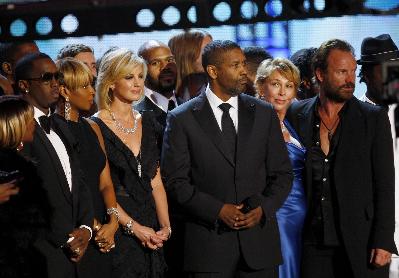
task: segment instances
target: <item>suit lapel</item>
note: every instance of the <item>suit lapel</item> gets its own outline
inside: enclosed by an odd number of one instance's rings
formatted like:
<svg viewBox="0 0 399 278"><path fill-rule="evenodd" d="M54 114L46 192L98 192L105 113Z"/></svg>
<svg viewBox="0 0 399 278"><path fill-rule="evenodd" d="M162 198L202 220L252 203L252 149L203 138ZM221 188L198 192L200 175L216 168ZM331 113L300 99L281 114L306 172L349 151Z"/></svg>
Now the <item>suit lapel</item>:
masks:
<svg viewBox="0 0 399 278"><path fill-rule="evenodd" d="M237 160L242 159L245 154L246 146L249 140L251 134L254 121L255 111L256 107L254 102L247 98L243 95L238 96L238 125L237 148Z"/></svg>
<svg viewBox="0 0 399 278"><path fill-rule="evenodd" d="M309 160L310 149L312 146L313 124L314 122L314 111L317 99L316 97L309 101L302 111L298 113L298 127L297 131L299 136L307 150L307 158L305 162L306 166L305 168L306 174L306 181L305 188L307 199L309 205L311 201L312 191L312 162L310 158Z"/></svg>
<svg viewBox="0 0 399 278"><path fill-rule="evenodd" d="M196 103L194 104L193 111L194 116L199 124L203 130L212 141L217 148L233 167L235 163L234 159L225 146L221 132L211 107L208 101L205 93L203 93L195 99Z"/></svg>
<svg viewBox="0 0 399 278"><path fill-rule="evenodd" d="M37 143L45 147L46 150L48 154L51 159L51 162L54 166L54 168L57 174L58 182L65 197L68 202L71 203L72 201L72 195L64 172L62 166L55 149L47 137L45 133L42 129L38 123L36 130L35 128L35 136L37 140Z"/></svg>
<svg viewBox="0 0 399 278"><path fill-rule="evenodd" d="M359 108L358 101L353 97L347 104L346 110L341 123L341 128L339 140L336 153L334 173L335 179L337 181L341 179L346 175L342 174L344 173L348 163L345 163L345 157L348 153L352 153L357 152L361 153L365 152L361 149L365 146L366 130L365 122L363 116ZM336 182L336 186L337 190L339 190L339 185L344 183L340 182Z"/></svg>
<svg viewBox="0 0 399 278"><path fill-rule="evenodd" d="M312 141L313 128L314 116L314 111L317 99L316 97L312 99L298 115L298 132L301 139L303 143L307 148L311 147Z"/></svg>

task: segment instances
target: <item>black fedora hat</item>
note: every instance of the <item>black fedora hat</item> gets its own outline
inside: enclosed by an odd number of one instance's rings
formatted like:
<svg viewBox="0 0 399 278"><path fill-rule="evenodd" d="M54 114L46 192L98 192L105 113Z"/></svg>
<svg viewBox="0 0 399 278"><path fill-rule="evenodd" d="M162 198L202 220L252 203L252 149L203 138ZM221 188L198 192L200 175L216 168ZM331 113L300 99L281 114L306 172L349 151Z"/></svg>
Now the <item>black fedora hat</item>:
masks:
<svg viewBox="0 0 399 278"><path fill-rule="evenodd" d="M383 34L374 38L372 37L368 37L363 40L361 47L361 59L356 62L361 65L366 64L378 64L383 62L399 60L399 52L398 48L395 44L391 38L389 34Z"/></svg>

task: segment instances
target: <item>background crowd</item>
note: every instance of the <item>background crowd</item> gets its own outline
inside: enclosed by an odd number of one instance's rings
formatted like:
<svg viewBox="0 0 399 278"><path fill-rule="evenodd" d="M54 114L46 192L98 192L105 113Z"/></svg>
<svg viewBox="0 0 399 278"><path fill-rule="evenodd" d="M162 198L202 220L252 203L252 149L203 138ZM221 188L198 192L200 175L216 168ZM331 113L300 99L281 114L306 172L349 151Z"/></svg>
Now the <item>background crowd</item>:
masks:
<svg viewBox="0 0 399 278"><path fill-rule="evenodd" d="M399 50L388 34L363 39L360 58L356 60L353 47L345 41L332 39L314 47L300 50L287 59L272 56L260 47L241 48L231 41L220 41L203 31L191 30L173 36L167 44L154 40L144 42L137 51L114 47L96 60L92 47L80 44L68 45L60 49L56 62L40 51L34 41L0 43L0 100L0 237L4 245L0 252L0 277L281 277L399 277L399 265L391 254L398 254L394 241L395 221L395 168L398 160L395 124L395 104L388 105L383 98L382 63L399 60ZM359 79L368 86L361 100L353 96L358 65L361 69Z"/></svg>

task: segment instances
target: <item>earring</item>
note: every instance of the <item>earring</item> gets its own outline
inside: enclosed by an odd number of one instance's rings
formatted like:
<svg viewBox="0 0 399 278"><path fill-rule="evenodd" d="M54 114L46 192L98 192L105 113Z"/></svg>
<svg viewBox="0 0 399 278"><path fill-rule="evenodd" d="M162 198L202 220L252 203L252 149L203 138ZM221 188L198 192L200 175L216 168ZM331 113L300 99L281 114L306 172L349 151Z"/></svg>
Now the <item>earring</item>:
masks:
<svg viewBox="0 0 399 278"><path fill-rule="evenodd" d="M65 99L64 112L64 116L67 121L71 120L70 119L70 115L71 107L69 100L69 97L66 97Z"/></svg>
<svg viewBox="0 0 399 278"><path fill-rule="evenodd" d="M16 149L17 151L21 151L23 149L24 145L22 141L21 141L17 147Z"/></svg>

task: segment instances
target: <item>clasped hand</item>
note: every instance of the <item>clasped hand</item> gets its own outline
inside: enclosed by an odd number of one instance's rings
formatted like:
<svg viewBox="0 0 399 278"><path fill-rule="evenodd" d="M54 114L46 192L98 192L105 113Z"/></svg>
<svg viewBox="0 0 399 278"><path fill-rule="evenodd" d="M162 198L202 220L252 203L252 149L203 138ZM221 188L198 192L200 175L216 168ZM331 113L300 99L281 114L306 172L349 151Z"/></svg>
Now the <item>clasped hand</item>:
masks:
<svg viewBox="0 0 399 278"><path fill-rule="evenodd" d="M166 242L169 238L169 231L167 227L165 227L156 232L155 231L154 229L139 224L139 223L135 222L133 226L133 231L135 236L141 241L142 245L150 249L155 250L159 249L159 248L163 247L164 242Z"/></svg>
<svg viewBox="0 0 399 278"><path fill-rule="evenodd" d="M247 229L253 227L258 224L261 220L263 213L262 207L258 207L253 209L247 213L244 213L240 210L243 208L243 204L238 205L230 204L224 204L224 205L219 213L219 218L230 228L236 230Z"/></svg>
<svg viewBox="0 0 399 278"><path fill-rule="evenodd" d="M108 253L111 249L115 247L115 245L114 236L119 226L117 221L115 221L115 223L112 222L102 225L95 218L94 229L95 237L94 239L101 252L106 253Z"/></svg>
<svg viewBox="0 0 399 278"><path fill-rule="evenodd" d="M74 262L78 262L83 256L87 248L89 241L90 237L90 233L88 229L84 228L77 228L72 231L69 235L70 238L74 239L68 243L67 246L71 255L70 260Z"/></svg>

